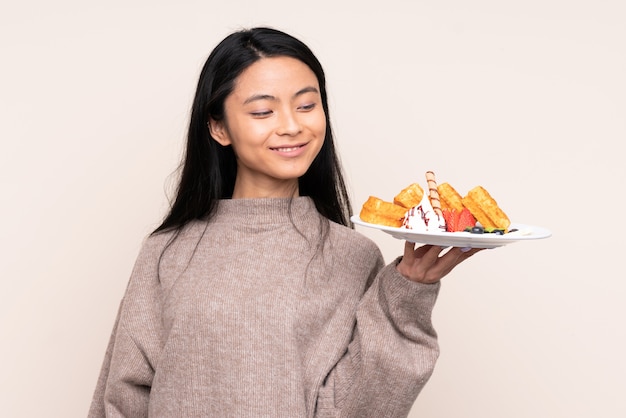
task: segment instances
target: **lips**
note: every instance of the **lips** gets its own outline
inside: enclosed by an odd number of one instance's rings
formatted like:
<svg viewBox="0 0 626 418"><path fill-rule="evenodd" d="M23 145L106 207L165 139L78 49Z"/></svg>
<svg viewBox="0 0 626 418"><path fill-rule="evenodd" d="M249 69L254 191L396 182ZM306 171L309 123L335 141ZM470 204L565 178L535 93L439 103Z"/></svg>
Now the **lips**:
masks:
<svg viewBox="0 0 626 418"><path fill-rule="evenodd" d="M307 144L299 144L301 145L289 146L270 147L271 150L283 153L288 153L296 151L300 149L306 145Z"/></svg>

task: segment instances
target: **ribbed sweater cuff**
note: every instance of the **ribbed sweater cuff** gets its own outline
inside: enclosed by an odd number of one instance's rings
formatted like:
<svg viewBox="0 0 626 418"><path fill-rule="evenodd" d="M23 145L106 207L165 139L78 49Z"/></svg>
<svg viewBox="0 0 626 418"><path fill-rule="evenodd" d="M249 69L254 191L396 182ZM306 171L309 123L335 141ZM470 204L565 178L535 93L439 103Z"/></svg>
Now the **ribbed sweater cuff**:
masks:
<svg viewBox="0 0 626 418"><path fill-rule="evenodd" d="M429 284L415 282L403 276L396 268L402 257L398 257L392 262L384 268L383 276L386 276L388 283L386 287L387 293L389 295L398 294L398 296L405 296L410 299L415 298L432 297L436 298L441 286L440 282Z"/></svg>
<svg viewBox="0 0 626 418"><path fill-rule="evenodd" d="M430 318L441 286L440 282L429 284L420 283L412 281L404 277L397 271L396 267L401 257L395 260L383 268L380 274L379 290L381 294L381 302L386 305L386 309L396 323L401 324L407 321L411 322L416 319L425 324L430 324Z"/></svg>

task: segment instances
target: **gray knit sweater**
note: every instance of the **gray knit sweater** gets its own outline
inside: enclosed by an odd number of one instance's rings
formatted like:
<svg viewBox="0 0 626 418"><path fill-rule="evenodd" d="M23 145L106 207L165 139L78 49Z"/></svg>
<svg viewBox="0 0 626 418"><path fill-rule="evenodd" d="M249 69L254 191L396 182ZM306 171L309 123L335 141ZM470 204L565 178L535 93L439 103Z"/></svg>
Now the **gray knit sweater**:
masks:
<svg viewBox="0 0 626 418"><path fill-rule="evenodd" d="M439 351L430 317L440 286L413 283L396 272L395 262L385 267L380 251L372 241L353 230L324 220L308 197L292 199L241 199L221 201L211 222L192 222L172 241L173 233L152 234L143 245L123 298L88 417L309 417L405 417L431 374Z"/></svg>

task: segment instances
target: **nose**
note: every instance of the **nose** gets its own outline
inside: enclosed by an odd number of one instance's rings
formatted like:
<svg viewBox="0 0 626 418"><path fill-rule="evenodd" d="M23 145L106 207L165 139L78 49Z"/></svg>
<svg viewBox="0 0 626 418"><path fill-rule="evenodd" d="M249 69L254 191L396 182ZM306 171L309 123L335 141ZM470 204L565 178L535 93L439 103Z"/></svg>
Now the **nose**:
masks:
<svg viewBox="0 0 626 418"><path fill-rule="evenodd" d="M292 136L296 135L301 132L302 128L300 121L297 114L292 110L286 110L280 113L278 120L278 126L276 131L278 135L287 135Z"/></svg>

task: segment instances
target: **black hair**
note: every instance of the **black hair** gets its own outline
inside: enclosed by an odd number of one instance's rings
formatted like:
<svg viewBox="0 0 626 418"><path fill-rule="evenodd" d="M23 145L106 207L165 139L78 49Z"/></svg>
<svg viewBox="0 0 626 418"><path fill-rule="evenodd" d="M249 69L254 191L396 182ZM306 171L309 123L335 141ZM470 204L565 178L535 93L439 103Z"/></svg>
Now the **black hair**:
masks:
<svg viewBox="0 0 626 418"><path fill-rule="evenodd" d="M315 74L319 85L322 104L326 120L325 138L321 149L309 168L299 179L299 196L308 196L313 200L319 213L331 221L347 226L351 226L350 218L352 211L338 155L335 149L329 114L324 72L320 63L313 53L304 43L290 35L272 28L260 27L234 32L221 41L210 54L201 71L192 108L185 152L181 167L181 173L176 195L168 214L154 233L169 230L181 230L190 220L211 218L220 199L232 198L237 170L237 162L232 146L223 146L213 139L209 131L208 124L210 118L219 121L224 120L224 101L232 92L237 77L248 67L262 58L284 56L297 59L306 64Z"/></svg>

